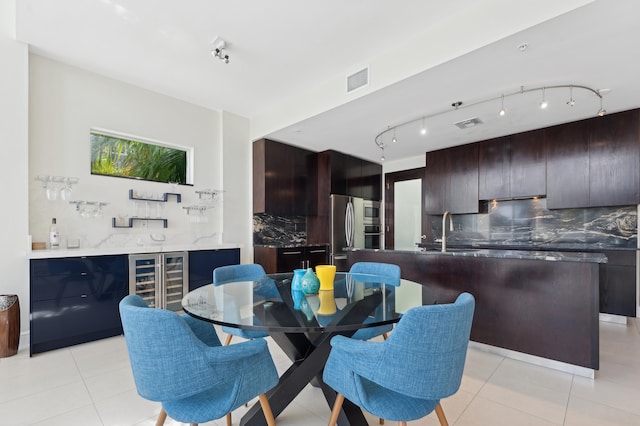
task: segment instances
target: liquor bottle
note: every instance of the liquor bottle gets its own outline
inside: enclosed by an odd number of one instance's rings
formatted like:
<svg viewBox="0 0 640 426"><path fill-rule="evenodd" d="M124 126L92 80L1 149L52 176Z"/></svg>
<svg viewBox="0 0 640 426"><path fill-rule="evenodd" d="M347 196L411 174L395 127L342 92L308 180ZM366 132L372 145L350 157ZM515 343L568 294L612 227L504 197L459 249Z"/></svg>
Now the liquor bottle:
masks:
<svg viewBox="0 0 640 426"><path fill-rule="evenodd" d="M59 248L60 238L59 239L59 234L57 230L56 218L53 218L52 221L50 228L49 236L50 248L54 249Z"/></svg>

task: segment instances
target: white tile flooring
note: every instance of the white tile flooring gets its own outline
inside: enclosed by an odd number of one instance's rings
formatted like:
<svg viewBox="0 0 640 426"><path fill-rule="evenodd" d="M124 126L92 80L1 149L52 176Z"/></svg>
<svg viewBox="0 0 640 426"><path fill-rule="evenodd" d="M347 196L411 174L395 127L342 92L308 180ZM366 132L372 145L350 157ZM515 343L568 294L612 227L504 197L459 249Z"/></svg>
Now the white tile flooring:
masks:
<svg viewBox="0 0 640 426"><path fill-rule="evenodd" d="M631 319L628 325L600 322L600 369L594 380L516 361L475 349L469 349L462 386L457 394L442 401L449 423L456 426L546 425L587 426L640 425L640 319ZM137 395L130 369L124 340L122 336L40 354L30 358L24 348L16 356L0 359L0 425L91 426L95 425L126 426L154 425L160 404L147 401ZM278 425L318 426L327 424L330 412L319 390L310 386L277 418ZM288 358L270 341L270 349L280 372L288 367ZM434 413L409 425L438 425ZM238 423L245 408L234 413L234 425ZM368 414L369 425L377 425L377 419ZM224 418L205 425L224 425ZM179 425L174 420L167 419L166 425Z"/></svg>

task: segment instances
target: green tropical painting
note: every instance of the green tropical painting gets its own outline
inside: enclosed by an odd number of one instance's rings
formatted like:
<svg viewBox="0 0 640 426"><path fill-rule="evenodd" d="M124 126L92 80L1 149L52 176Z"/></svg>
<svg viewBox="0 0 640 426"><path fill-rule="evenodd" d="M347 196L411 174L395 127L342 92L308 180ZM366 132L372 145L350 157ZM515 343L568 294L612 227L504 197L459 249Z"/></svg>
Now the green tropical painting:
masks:
<svg viewBox="0 0 640 426"><path fill-rule="evenodd" d="M97 133L91 131L91 174L122 177L169 183L187 184L187 152L179 149Z"/></svg>

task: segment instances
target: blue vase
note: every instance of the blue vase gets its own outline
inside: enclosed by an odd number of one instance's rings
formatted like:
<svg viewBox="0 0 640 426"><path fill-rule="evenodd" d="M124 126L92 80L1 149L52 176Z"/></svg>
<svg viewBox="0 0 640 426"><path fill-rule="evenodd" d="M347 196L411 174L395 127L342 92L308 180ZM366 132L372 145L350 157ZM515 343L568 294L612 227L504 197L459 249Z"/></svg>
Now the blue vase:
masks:
<svg viewBox="0 0 640 426"><path fill-rule="evenodd" d="M313 268L308 268L303 276L300 281L301 289L305 294L316 294L320 287L320 283L318 279L312 269Z"/></svg>
<svg viewBox="0 0 640 426"><path fill-rule="evenodd" d="M304 293L300 290L296 290L292 289L292 297L294 304L294 309L297 310L301 310L301 304L305 297Z"/></svg>
<svg viewBox="0 0 640 426"><path fill-rule="evenodd" d="M306 273L306 269L295 269L294 271L294 275L292 280L291 287L292 292L296 290L301 291L301 280L305 273Z"/></svg>

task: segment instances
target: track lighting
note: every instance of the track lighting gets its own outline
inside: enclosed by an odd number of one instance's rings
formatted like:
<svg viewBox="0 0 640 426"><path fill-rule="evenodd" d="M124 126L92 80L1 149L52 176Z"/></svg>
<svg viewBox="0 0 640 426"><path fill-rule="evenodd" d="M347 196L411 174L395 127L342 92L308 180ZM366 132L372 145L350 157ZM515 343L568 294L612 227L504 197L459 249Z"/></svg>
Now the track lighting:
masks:
<svg viewBox="0 0 640 426"><path fill-rule="evenodd" d="M427 130L425 126L425 119L423 116L422 122L422 126L420 132L421 135L426 135L427 131Z"/></svg>
<svg viewBox="0 0 640 426"><path fill-rule="evenodd" d="M606 115L607 111L603 108L602 101L602 96L600 96L600 108L598 112L598 116L602 117L602 116Z"/></svg>
<svg viewBox="0 0 640 426"><path fill-rule="evenodd" d="M573 98L573 86L570 86L570 98L568 102L567 100L567 105L571 106L572 108L575 104L575 100Z"/></svg>
<svg viewBox="0 0 640 426"><path fill-rule="evenodd" d="M417 118L403 122L394 126L389 126L384 130L376 135L374 141L378 148L382 150L381 161L385 160L384 148L385 148L382 138L384 135L393 131L391 141L393 143L397 143L396 130L400 127L418 122L422 123L420 130L421 135L427 135L427 129L425 124L427 119L457 111L462 109L500 100L501 104L501 108L498 113L499 116L505 116L507 112L504 106L505 98L518 95L523 95L532 92L542 92L542 99L539 105L541 109L547 108L548 104L546 97L546 90L563 89L570 88L570 97L566 104L572 107L576 104L573 95L574 88L593 93L599 100L600 104L600 108L597 113L598 116L603 116L607 113L603 105L603 96L601 92L586 86L572 84L568 85L564 84L526 89L521 85L517 91L509 93L504 93L499 96L482 99L474 102L464 103L461 101L456 101L450 104L453 109L449 108ZM485 121L477 117L453 124L455 124L462 129L467 129L477 124L481 124Z"/></svg>
<svg viewBox="0 0 640 426"><path fill-rule="evenodd" d="M226 41L218 37L212 42L213 48L211 51L212 56L219 59L226 64L228 64L230 59L229 55L226 51L227 45Z"/></svg>
<svg viewBox="0 0 640 426"><path fill-rule="evenodd" d="M504 93L501 97L501 108L499 112L499 116L503 116L506 115L506 111L504 107Z"/></svg>
<svg viewBox="0 0 640 426"><path fill-rule="evenodd" d="M548 101L547 103L545 93L546 89L544 86L542 89L542 100L540 103L540 108L542 109L546 109L548 105Z"/></svg>

